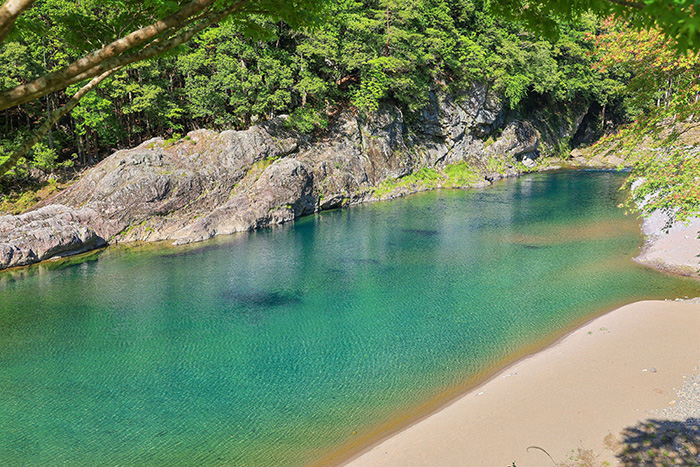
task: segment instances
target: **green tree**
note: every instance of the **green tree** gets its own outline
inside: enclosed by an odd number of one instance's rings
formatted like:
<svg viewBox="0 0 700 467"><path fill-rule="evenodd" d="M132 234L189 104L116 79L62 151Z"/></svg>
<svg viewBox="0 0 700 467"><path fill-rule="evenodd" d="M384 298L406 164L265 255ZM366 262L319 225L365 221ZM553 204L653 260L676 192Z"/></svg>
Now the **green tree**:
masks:
<svg viewBox="0 0 700 467"><path fill-rule="evenodd" d="M593 14L601 19L611 17L630 23L636 30L644 30L654 27L659 29L666 37L674 42L674 47L681 51L700 48L700 18L695 12L698 6L697 0L647 0L643 1L629 0L495 0L490 4L494 13L510 19L522 21L531 29L550 37L556 37L559 33L559 25L563 22L578 22L585 14Z"/></svg>
<svg viewBox="0 0 700 467"><path fill-rule="evenodd" d="M184 3L156 0L140 0L61 2L57 0L6 0L0 7L0 43L10 35L39 34L48 27L55 36L60 35L69 46L69 52L79 52L55 69L44 69L40 76L0 92L0 110L36 100L47 95L88 80L63 106L50 112L45 121L30 138L0 165L0 176L10 169L51 127L61 117L72 110L82 98L108 77L126 65L153 58L185 43L201 31L226 19L238 23L245 32L251 35L262 33L255 18L260 15L283 21L294 27L310 24L317 19L323 5L323 0L296 0L292 2L281 0L194 0Z"/></svg>

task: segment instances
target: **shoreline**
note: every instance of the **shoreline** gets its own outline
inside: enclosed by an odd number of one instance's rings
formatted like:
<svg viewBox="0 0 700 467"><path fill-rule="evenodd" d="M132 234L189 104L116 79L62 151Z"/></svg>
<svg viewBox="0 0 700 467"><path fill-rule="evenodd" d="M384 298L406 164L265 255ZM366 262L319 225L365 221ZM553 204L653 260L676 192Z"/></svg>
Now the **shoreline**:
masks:
<svg viewBox="0 0 700 467"><path fill-rule="evenodd" d="M369 466L384 465L476 465L509 467L514 460L518 467L536 467L551 462L544 451L557 462L571 460L573 449L575 455L586 455L600 464L617 465L614 450L621 451L620 431L653 416L653 411L666 408L685 377L700 373L700 346L696 338L700 329L700 304L696 299L678 300L646 300L608 309L579 323L562 335L537 344L477 382L471 382L447 395L444 399L406 423L389 430L364 443L349 446L325 458L319 465ZM649 390L626 397L627 404L623 409L615 398L621 394L613 388L639 387L638 376L621 372L621 367L639 366L639 356L625 360L621 354L635 350L648 357L649 334L670 332L676 339L657 339L656 345L666 346L658 355L660 363L650 364L640 370L642 375L654 375L656 380L650 397ZM586 374L597 376L581 383L596 386L595 380L604 379L603 386L593 391L607 397L583 396L577 370L570 370L572 361L581 365L604 365ZM601 423L578 423L568 415L582 410L597 413ZM538 429L549 433L549 443L525 442L518 444L518 437L537 436ZM569 423L551 423L557 409ZM561 396L572 391L585 398L569 398L562 401ZM686 348L678 349L679 341L690 343L691 352L683 353ZM683 367L683 371L667 371L674 365ZM682 318L666 321L671 312ZM643 405L630 411L629 403ZM515 386L525 381L528 377L524 389ZM538 414L546 413L544 422ZM668 359L676 359L677 363L668 363ZM604 366L614 361L612 368ZM608 335L614 333L614 342ZM522 417L524 411L531 416Z"/></svg>
<svg viewBox="0 0 700 467"><path fill-rule="evenodd" d="M546 336L522 349L517 353L507 356L491 367L471 377L461 385L439 394L409 413L405 413L392 420L377 427L367 434L362 436L360 440L345 444L320 460L311 464L313 466L337 465L342 466L348 465L377 446L400 433L420 423L441 411L447 409L463 397L478 390L520 363L558 344L576 331L601 317L629 304L623 303L602 309L593 315L589 315L574 322L561 333L556 333Z"/></svg>
<svg viewBox="0 0 700 467"><path fill-rule="evenodd" d="M31 258L26 262L9 266L0 267L0 273L7 271L16 271L34 266L55 263L90 252L102 250L119 245L166 244L174 248L202 244L218 237L229 237L237 234L271 228L286 224L294 223L298 219L317 214L323 211L345 208L368 203L383 202L390 201L414 194L445 189L450 190L467 190L488 188L498 181L516 178L535 173L584 170L613 170L603 167L567 166L553 164L535 170L520 172L510 172L499 174L498 178L487 181L461 186L429 186L418 184L397 188L382 197L376 197L372 194L349 200L346 204L331 208L320 208L316 211L295 216L291 219L259 226L251 229L234 231L225 234L221 233L195 241L181 242L174 238L158 238L153 240L121 239L122 231L109 239L99 237L102 242L97 241L98 245L87 245L83 243L77 246L56 246L57 252L50 256L39 259ZM37 206L48 207L42 204L47 200L41 202L18 215L0 212L0 221L4 217L18 219L30 213L37 211ZM2 233L2 227L0 224L0 246L17 246L10 243L3 243ZM67 206L55 205L65 209ZM376 189L379 185L371 187Z"/></svg>

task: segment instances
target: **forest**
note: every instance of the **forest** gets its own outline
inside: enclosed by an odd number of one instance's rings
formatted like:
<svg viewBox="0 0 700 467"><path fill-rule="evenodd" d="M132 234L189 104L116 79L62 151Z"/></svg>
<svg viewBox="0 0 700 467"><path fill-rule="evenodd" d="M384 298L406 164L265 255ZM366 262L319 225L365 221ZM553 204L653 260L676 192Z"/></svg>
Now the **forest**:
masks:
<svg viewBox="0 0 700 467"><path fill-rule="evenodd" d="M192 129L242 129L280 115L290 115L287 124L305 133L322 134L340 109L355 108L358 112L371 113L385 100L400 106L408 123L424 107L431 92L461 92L474 82L486 83L512 112L526 114L535 109L581 104L596 110L595 135L613 137L623 125L647 125L672 117L692 117L698 100L700 63L692 51L693 43L678 31L665 31L663 21L654 26L583 10L574 21L536 22L518 13L517 2L490 3L486 0L345 0L325 3L323 15L309 27L299 28L268 14L250 14L245 21L222 19L166 53L115 70L100 86L88 92L71 112L61 118L2 179L4 188L26 184L33 169L68 178L118 149L131 147L156 136L178 139ZM25 13L0 48L0 89L10 89L65 66L157 14L160 3L125 2L114 5L93 0L75 3L56 0L40 0ZM32 134L46 116L69 101L82 84L78 83L3 111L0 116L0 164ZM689 187L681 193L669 193L671 199L684 198L690 212L697 210L699 194ZM656 168L647 160L639 162L639 171L669 172L665 163ZM687 166L697 170L697 157L680 154Z"/></svg>

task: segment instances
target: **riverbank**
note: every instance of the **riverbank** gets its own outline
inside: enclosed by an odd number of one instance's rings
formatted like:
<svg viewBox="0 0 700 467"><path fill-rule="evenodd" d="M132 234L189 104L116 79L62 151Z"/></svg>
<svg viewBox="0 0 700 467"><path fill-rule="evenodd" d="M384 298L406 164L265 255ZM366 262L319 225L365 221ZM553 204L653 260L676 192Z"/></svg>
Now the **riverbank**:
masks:
<svg viewBox="0 0 700 467"><path fill-rule="evenodd" d="M645 245L635 261L662 271L674 274L697 278L700 277L700 260L699 256L700 250L700 218L694 217L685 222L678 222L670 223L667 214L655 210L651 215L643 219L642 230L645 237Z"/></svg>
<svg viewBox="0 0 700 467"><path fill-rule="evenodd" d="M365 451L347 463L353 466L466 465L473 466L506 467L515 462L518 467L538 467L556 462L565 464L578 458L590 465L632 465L619 458L625 449L647 453L647 447L634 445L641 438L632 436L669 417L655 411L675 406L679 391L687 379L700 372L700 304L696 301L642 301L625 306L593 320L546 349L514 364L484 384L470 391L442 409ZM662 445L658 452L665 451L673 456L673 446Z"/></svg>

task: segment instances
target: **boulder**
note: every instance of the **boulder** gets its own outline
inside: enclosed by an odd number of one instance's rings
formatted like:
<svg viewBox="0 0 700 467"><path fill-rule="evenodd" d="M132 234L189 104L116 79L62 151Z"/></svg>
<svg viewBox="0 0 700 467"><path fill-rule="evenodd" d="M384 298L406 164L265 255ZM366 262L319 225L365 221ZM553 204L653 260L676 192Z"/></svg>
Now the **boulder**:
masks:
<svg viewBox="0 0 700 467"><path fill-rule="evenodd" d="M54 257L77 253L102 246L106 244L105 239L96 233L95 228L101 228L105 224L96 211L90 208L74 209L61 205L49 205L35 211L19 215L8 215L0 217L0 269L16 266L26 265Z"/></svg>

